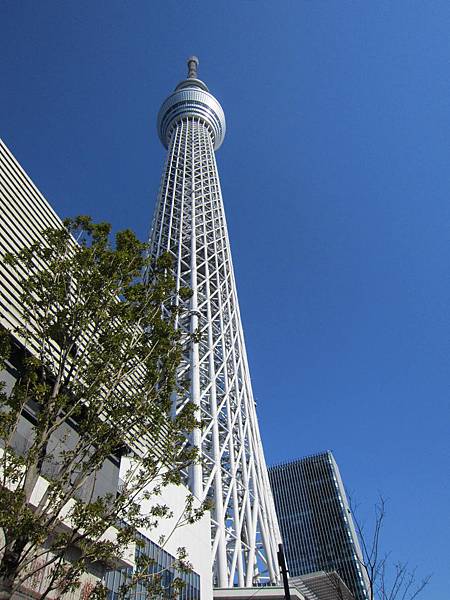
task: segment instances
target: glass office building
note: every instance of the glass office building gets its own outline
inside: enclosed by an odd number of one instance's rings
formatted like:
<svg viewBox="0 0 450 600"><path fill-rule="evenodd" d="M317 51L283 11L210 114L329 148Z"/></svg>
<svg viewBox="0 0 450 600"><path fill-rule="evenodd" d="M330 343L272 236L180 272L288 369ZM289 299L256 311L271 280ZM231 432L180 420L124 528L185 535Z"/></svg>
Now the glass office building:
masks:
<svg viewBox="0 0 450 600"><path fill-rule="evenodd" d="M338 467L331 452L327 452L271 467L269 473L278 519L281 531L289 574L293 577L319 571L337 572L354 595L357 600L366 600L369 596L369 583L362 562L362 555L346 495Z"/></svg>

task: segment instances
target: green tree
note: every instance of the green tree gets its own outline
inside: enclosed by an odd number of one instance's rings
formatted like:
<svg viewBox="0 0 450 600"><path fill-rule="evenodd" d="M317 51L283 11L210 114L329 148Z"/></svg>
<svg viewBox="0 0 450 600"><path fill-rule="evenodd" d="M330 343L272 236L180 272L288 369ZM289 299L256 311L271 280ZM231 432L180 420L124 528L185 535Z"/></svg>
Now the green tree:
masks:
<svg viewBox="0 0 450 600"><path fill-rule="evenodd" d="M181 483L180 472L198 457L186 441L186 434L196 425L194 408L189 401L175 418L171 416L173 394L185 394L186 385L176 379L184 342L176 327L176 320L182 318L189 299L189 290L176 290L170 273L171 259L166 255L155 261L149 257L147 247L128 230L117 233L113 242L109 224L94 224L87 216L64 221L64 227L44 230L41 239L4 260L21 278L22 325L12 332L1 331L1 371L11 357L13 339L21 342L19 376L11 393L1 390L0 433L0 572L0 599L7 599L39 571L45 570L45 587L40 596L44 598L55 589L60 595L76 588L89 563L113 564L133 541L137 527L153 527L158 519L170 515L170 508L157 501L164 485ZM96 480L106 460L126 454L133 457L119 492L96 496ZM31 429L27 442L18 448L17 433L26 412ZM143 514L138 501L144 493L146 500L156 497L151 510ZM189 498L186 520L200 517ZM36 495L37 485L42 476L48 484ZM119 524L116 535L107 535Z"/></svg>

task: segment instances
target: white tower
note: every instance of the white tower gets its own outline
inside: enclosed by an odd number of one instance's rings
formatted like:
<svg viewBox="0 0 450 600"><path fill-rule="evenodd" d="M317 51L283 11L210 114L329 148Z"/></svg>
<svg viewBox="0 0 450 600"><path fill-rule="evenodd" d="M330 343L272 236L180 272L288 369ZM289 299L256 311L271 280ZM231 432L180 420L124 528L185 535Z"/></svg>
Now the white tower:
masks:
<svg viewBox="0 0 450 600"><path fill-rule="evenodd" d="M212 502L212 552L214 567L214 585L218 587L249 586L264 580L278 581L276 552L280 536L260 436L250 379L215 153L222 143L225 135L225 116L220 104L209 92L207 86L197 78L198 59L192 56L188 61L188 78L180 83L163 104L158 114L158 134L168 152L151 232L152 253L156 256L168 250L174 257L177 286L188 286L192 291L188 316L177 325L187 333L200 332L200 342L187 344L179 377L190 381L189 398L196 404L203 428L193 432L192 443L199 448L202 461L191 469L189 485L193 494L202 500L208 497ZM177 408L186 400L178 397Z"/></svg>

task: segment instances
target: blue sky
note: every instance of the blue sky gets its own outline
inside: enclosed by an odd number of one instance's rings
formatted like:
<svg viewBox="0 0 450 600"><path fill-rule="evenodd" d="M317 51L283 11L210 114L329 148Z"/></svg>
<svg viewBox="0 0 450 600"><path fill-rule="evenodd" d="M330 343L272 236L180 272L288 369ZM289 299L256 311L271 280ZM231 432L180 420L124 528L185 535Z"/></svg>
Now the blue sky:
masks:
<svg viewBox="0 0 450 600"><path fill-rule="evenodd" d="M435 576L422 598L442 600L449 590L449 313L450 287L449 264L450 2L309 0L270 2L164 2L4 0L0 4L0 135L61 217L84 213L147 237L165 153L156 135L156 114L163 99L185 75L185 59L192 53L200 57L200 74L225 108L228 130L218 158L255 395L268 464L332 448L347 487L360 506L361 518L368 519L379 492L389 499L383 546L391 555Z"/></svg>

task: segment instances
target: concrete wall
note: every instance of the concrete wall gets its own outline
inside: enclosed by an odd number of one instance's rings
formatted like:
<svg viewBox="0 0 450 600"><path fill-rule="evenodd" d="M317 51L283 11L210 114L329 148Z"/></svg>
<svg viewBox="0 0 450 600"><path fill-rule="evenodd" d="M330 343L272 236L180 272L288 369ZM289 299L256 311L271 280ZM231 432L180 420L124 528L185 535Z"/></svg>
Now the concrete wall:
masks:
<svg viewBox="0 0 450 600"><path fill-rule="evenodd" d="M146 513L154 504L166 504L173 511L173 517L168 519L160 519L158 526L151 530L143 529L139 531L158 545L159 538L163 535L166 539L163 549L176 557L178 547L185 547L188 554L188 560L192 565L194 571L200 575L201 600L212 600L213 596L212 583L211 523L209 510L197 523L177 527L177 522L183 518L188 491L185 486L170 485L163 489L162 495L149 500L140 499L142 513ZM130 468L130 459L123 457L121 467L121 476ZM150 484L147 490L153 489Z"/></svg>

